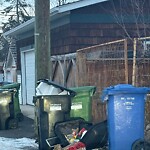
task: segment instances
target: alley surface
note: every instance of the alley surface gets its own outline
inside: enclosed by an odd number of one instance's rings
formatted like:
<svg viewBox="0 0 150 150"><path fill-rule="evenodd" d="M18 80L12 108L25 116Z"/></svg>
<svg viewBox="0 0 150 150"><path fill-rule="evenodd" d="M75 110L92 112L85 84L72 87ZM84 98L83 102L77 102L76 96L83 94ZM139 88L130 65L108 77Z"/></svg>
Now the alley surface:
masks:
<svg viewBox="0 0 150 150"><path fill-rule="evenodd" d="M28 117L27 115L31 116L30 112L31 114L33 111L33 109L31 109L28 112L29 109L25 110L25 108L23 108L22 111L24 115L24 120L20 122L19 121L18 128L16 129L4 130L0 130L0 141L1 149L10 150L38 150L38 145L39 144L35 143L34 124L34 120ZM28 113L28 114L25 113L29 112Z"/></svg>

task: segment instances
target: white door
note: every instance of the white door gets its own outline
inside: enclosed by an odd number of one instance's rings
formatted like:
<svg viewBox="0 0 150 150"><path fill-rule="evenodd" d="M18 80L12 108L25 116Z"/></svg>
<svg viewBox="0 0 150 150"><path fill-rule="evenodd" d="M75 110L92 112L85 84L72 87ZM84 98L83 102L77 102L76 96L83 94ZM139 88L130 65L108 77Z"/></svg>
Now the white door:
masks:
<svg viewBox="0 0 150 150"><path fill-rule="evenodd" d="M7 74L6 81L9 82L13 82L12 76L10 71L8 71Z"/></svg>
<svg viewBox="0 0 150 150"><path fill-rule="evenodd" d="M22 64L22 67L24 67L24 74L21 75L24 76L24 86L23 84L24 88L23 88L24 90L24 96L25 94L24 98L27 100L22 100L27 104L34 105L33 102L33 97L35 94L35 55L33 50L31 51L24 52L24 64Z"/></svg>
<svg viewBox="0 0 150 150"><path fill-rule="evenodd" d="M21 80L21 75L17 75L17 82L20 83L19 96L19 103L22 104L23 104L22 99L22 93Z"/></svg>
<svg viewBox="0 0 150 150"><path fill-rule="evenodd" d="M4 74L0 73L0 82L4 81L3 80L3 75Z"/></svg>

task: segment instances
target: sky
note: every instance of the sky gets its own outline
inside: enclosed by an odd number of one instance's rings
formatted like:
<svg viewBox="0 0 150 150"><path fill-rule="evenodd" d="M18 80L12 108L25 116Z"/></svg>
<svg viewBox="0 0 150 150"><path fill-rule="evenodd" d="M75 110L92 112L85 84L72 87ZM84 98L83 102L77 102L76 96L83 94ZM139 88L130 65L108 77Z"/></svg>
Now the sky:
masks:
<svg viewBox="0 0 150 150"><path fill-rule="evenodd" d="M8 7L9 5L10 7L10 3L6 2L3 1L5 0L0 0L0 12L2 12L4 8ZM27 0L25 1L28 5L29 4L33 7L27 11L31 12L32 11L33 13L34 9L34 0ZM1 14L0 14L1 16L3 15ZM24 0L22 0L22 1L23 1Z"/></svg>
<svg viewBox="0 0 150 150"><path fill-rule="evenodd" d="M4 2L4 0L0 0L0 33L2 33L1 27L4 25L1 23L5 22L4 23L8 21L8 18L11 16L6 16L6 15L2 13L4 8L8 7L9 5L10 7L10 3ZM34 0L27 0L25 1L33 7L29 9L28 12L30 14L34 15Z"/></svg>
<svg viewBox="0 0 150 150"><path fill-rule="evenodd" d="M1 27L3 26L2 22L8 22L8 18L11 16L4 16L6 15L2 13L4 8L5 8L11 4L7 2L3 2L6 0L0 0L0 33L2 33ZM35 10L34 6L35 0L21 0L23 1L27 2L26 3L31 5L33 7L29 9L28 8L28 12L32 17L34 14L34 8ZM50 0L50 8L56 7L58 5L58 1L60 0ZM66 3L74 2L75 1L79 1L77 0L66 0ZM15 9L14 10L15 12Z"/></svg>

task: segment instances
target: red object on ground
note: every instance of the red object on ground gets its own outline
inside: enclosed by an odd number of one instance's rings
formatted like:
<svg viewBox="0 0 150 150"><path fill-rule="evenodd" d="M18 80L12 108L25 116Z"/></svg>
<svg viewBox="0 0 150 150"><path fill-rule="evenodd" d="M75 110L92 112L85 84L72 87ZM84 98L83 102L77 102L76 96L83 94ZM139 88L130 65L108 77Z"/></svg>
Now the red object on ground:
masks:
<svg viewBox="0 0 150 150"><path fill-rule="evenodd" d="M87 130L84 128L82 128L78 134L80 136L82 136L83 132Z"/></svg>
<svg viewBox="0 0 150 150"><path fill-rule="evenodd" d="M76 150L81 148L85 148L85 144L81 142L78 142L73 145L67 148L67 150Z"/></svg>

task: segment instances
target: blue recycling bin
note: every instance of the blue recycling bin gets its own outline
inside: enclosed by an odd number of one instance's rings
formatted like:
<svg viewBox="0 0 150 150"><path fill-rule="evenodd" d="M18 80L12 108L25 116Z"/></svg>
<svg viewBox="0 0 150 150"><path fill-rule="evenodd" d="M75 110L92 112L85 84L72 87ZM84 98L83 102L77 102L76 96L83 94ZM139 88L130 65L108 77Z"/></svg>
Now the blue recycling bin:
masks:
<svg viewBox="0 0 150 150"><path fill-rule="evenodd" d="M104 89L102 95L102 102L107 101L108 121L109 142L109 150L131 150L132 146L132 145L135 141L140 139L144 139L144 121L145 103L146 95L150 90L149 88L143 87L135 87L131 85L127 84L120 84L115 86Z"/></svg>

